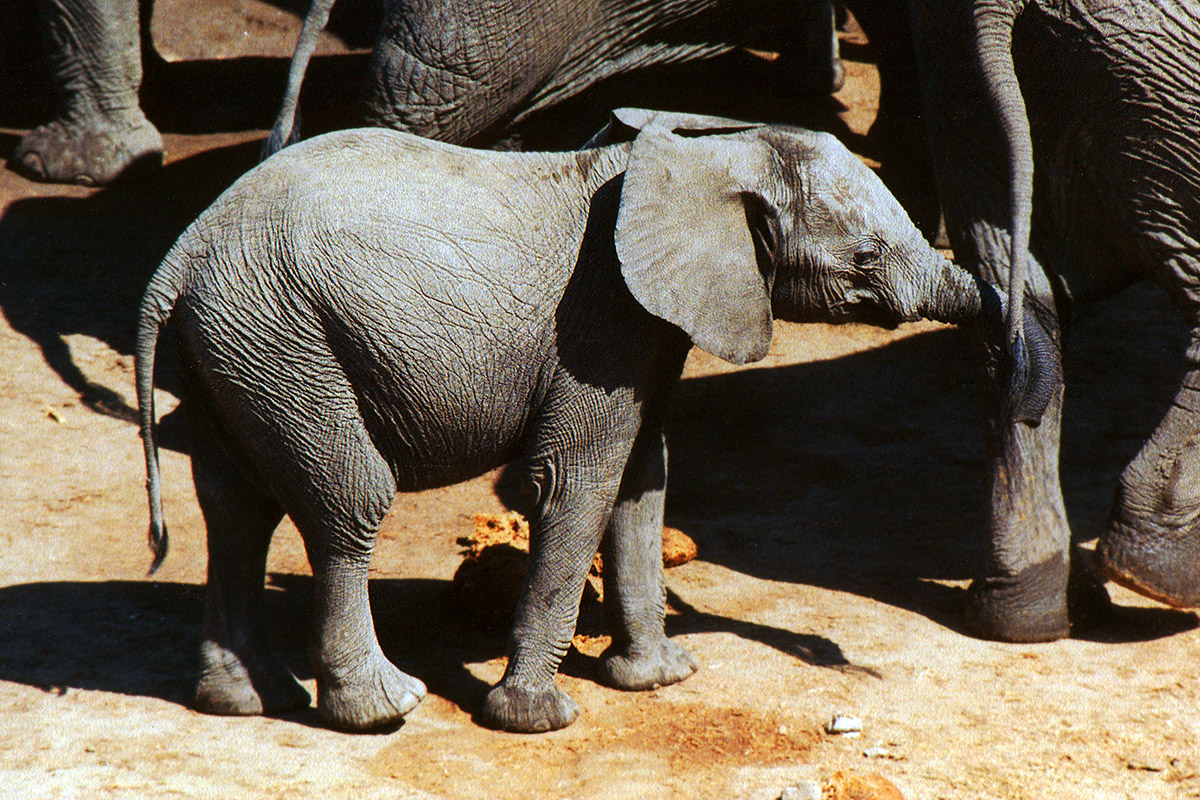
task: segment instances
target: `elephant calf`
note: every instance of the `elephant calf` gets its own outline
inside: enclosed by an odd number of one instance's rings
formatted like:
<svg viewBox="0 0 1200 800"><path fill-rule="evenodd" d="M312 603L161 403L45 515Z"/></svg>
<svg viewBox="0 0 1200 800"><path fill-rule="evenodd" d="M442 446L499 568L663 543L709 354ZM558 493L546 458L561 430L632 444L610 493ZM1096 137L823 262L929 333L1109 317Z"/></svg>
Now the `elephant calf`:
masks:
<svg viewBox="0 0 1200 800"><path fill-rule="evenodd" d="M268 542L285 512L302 533L315 581L314 660L320 714L336 726L361 730L394 721L418 704L426 688L387 661L376 639L368 603L367 574L376 531L397 492L453 484L509 462L521 464L533 533L531 565L510 638L508 670L487 698L482 719L507 730L540 731L569 725L579 711L553 680L571 639L585 576L602 537L614 642L602 659L605 679L619 688L640 689L679 681L697 668L690 654L664 636L664 582L659 554L665 483L664 421L669 397L692 343L735 364L761 359L769 349L774 315L787 320L868 320L889 324L920 317L1000 325L999 295L933 251L873 174L831 135L626 109L606 131L607 145L563 154L472 151L385 129L349 130L318 137L272 157L237 181L178 240L151 281L142 304L138 338L137 387L146 455L155 566L166 552L153 428L152 386L156 339L169 317L177 334L196 489L208 530L208 585L196 706L212 713L249 714L307 706L310 697L271 650L258 617Z"/></svg>

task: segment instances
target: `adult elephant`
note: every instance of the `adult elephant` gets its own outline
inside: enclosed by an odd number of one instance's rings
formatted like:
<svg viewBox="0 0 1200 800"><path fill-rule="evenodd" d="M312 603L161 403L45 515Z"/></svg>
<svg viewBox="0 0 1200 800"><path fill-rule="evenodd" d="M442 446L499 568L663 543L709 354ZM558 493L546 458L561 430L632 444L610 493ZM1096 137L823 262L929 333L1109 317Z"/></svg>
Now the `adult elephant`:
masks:
<svg viewBox="0 0 1200 800"><path fill-rule="evenodd" d="M15 170L33 179L53 182L101 185L154 169L162 165L163 141L156 127L147 119L139 103L138 93L142 78L138 0L38 0L38 15L56 97L54 119L30 131L18 144L9 162Z"/></svg>
<svg viewBox="0 0 1200 800"><path fill-rule="evenodd" d="M796 84L826 92L840 87L843 73L837 55L830 0L770 0L760 6L747 0L684 0L619 3L584 0L527 3L510 0L474 0L413 3L385 0L386 17L379 31L366 86L366 122L453 141L486 144L503 133L504 125L565 99L610 76L645 67L708 59L745 45L780 51L776 72L793 76ZM138 95L142 74L139 0L38 0L38 14L56 95L54 118L24 136L9 163L27 177L43 181L100 185L158 168L163 158L162 137L140 107ZM317 0L308 16L299 48L306 66L333 0ZM344 12L366 18L378 17L377 4L361 2ZM298 97L302 64L289 80L291 108Z"/></svg>
<svg viewBox="0 0 1200 800"><path fill-rule="evenodd" d="M1193 329L1177 397L1151 438L1121 476L1111 517L1098 545L1098 562L1107 576L1176 607L1200 604L1200 10L1182 0L1115 2L1106 0L909 0L926 122L948 233L957 258L989 280L1012 287L1014 318L1031 313L1055 344L1050 367L1061 375L1062 323L1073 301L1111 294L1135 280L1154 279L1164 286ZM1068 634L1071 617L1107 600L1103 588L1071 553L1071 539L1058 476L1062 390L1060 381L1039 426L1021 423L1011 407L998 402L989 429L993 487L989 552L969 594L968 623L982 636L1015 641L1051 640Z"/></svg>
<svg viewBox="0 0 1200 800"><path fill-rule="evenodd" d="M511 0L468 0L414 3L389 0L374 49L366 85L366 122L455 143L490 144L538 111L557 104L606 79L645 68L711 59L741 48L759 48L793 87L822 94L838 90L843 80L831 0L623 0L545 0L536 3ZM314 0L298 41L280 114L263 150L266 156L299 137L296 114L304 72L335 0Z"/></svg>

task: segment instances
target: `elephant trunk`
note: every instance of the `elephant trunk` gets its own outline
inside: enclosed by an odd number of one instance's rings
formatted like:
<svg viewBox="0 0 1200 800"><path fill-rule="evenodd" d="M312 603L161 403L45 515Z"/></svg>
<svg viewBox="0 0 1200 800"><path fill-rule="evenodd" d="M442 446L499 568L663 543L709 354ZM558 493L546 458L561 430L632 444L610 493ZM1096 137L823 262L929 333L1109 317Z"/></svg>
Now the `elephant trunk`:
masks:
<svg viewBox="0 0 1200 800"><path fill-rule="evenodd" d="M984 325L999 331L1003 324L1004 312L1007 304L994 287L963 269L932 250L929 263L920 273L925 279L917 294L915 316L947 323L973 326Z"/></svg>
<svg viewBox="0 0 1200 800"><path fill-rule="evenodd" d="M1010 241L1008 287L1007 344L1013 360L1009 391L1013 420L1037 426L1052 395L1053 371L1036 372L1037 365L1046 363L1047 353L1029 351L1042 345L1027 341L1024 309L1028 278L1028 255L1031 227L1034 165L1031 133L1026 109L1012 58L1012 36L1016 17L1023 10L1024 0L979 4L975 11L976 52L982 77L996 114L1009 153Z"/></svg>
<svg viewBox="0 0 1200 800"><path fill-rule="evenodd" d="M1014 338L1006 333L1013 318L1009 306L1009 297L984 280L973 275L935 253L928 268L920 272L928 278L917 305L917 315L924 318L977 328L985 342L1000 347L1006 356L1007 392L1002 404L1009 419L1035 427L1039 424L1043 413L1062 381L1058 344L1032 314L1024 319L1020 338Z"/></svg>

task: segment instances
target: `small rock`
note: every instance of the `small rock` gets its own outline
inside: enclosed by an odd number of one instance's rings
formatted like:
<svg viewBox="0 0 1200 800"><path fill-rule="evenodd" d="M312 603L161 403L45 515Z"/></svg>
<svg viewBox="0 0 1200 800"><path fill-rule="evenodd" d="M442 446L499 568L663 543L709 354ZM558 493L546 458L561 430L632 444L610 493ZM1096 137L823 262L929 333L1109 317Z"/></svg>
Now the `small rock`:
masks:
<svg viewBox="0 0 1200 800"><path fill-rule="evenodd" d="M863 756L867 758L891 758L891 753L887 748L882 746L875 746L864 749Z"/></svg>
<svg viewBox="0 0 1200 800"><path fill-rule="evenodd" d="M810 780L804 780L795 785L785 787L782 791L779 800L822 800L822 788L818 782Z"/></svg>
<svg viewBox="0 0 1200 800"><path fill-rule="evenodd" d="M904 796L897 787L885 778L877 774L840 771L831 776L824 784L822 797L826 800L904 800Z"/></svg>
<svg viewBox="0 0 1200 800"><path fill-rule="evenodd" d="M831 735L840 735L844 736L857 735L862 731L862 721L856 717L836 713L825 727L825 731Z"/></svg>
<svg viewBox="0 0 1200 800"><path fill-rule="evenodd" d="M668 568L683 564L696 558L698 554L698 548L695 541L678 529L664 526L663 535L662 551L664 566Z"/></svg>

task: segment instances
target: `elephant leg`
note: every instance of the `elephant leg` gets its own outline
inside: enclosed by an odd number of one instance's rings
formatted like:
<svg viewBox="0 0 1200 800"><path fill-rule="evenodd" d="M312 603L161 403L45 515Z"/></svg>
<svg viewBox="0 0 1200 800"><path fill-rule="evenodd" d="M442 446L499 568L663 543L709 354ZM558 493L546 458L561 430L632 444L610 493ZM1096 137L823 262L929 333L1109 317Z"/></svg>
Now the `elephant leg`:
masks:
<svg viewBox="0 0 1200 800"><path fill-rule="evenodd" d="M1108 601L1102 584L1080 559L1071 559L1071 537L1059 480L1062 400L1061 384L1054 393L1038 428L1015 422L1004 411L1008 380L992 365L990 379L987 440L992 481L992 500L985 549L965 605L967 627L978 636L1005 641L1049 641L1069 635L1071 620L1102 612ZM996 221L1009 219L1007 176L1008 147L994 115L973 51L974 25L970 4L950 8L934 0L909 0L922 101L947 231L957 260L975 266L984 280L1007 287L1010 243L1007 227ZM1039 259L1029 252L1030 295L1026 313L1035 316L1051 343L1062 341L1054 291ZM1061 361L1061 344L1054 344L1049 362Z"/></svg>
<svg viewBox="0 0 1200 800"><path fill-rule="evenodd" d="M286 505L303 537L314 578L314 633L310 654L317 680L317 708L322 717L337 727L350 730L366 730L394 723L416 706L426 695L424 683L398 669L384 655L376 637L368 596L368 570L377 530L395 495L395 481L383 457L376 451L361 423L325 419L321 438L331 449L310 466L308 480Z"/></svg>
<svg viewBox="0 0 1200 800"><path fill-rule="evenodd" d="M999 403L991 411L988 432L992 479L992 497L988 544L979 572L969 589L966 613L968 628L984 638L1021 642L1049 641L1069 635L1071 623L1104 613L1109 601L1101 581L1081 558L1072 558L1071 536L1059 481L1059 459L1063 389L1060 383L1052 397L1039 426L1031 427L1008 419ZM1030 265L1035 297L1031 295L1029 309L1054 344L1050 358L1061 363L1061 334L1053 297L1043 270L1031 256ZM992 399L1000 400L1005 379L994 373Z"/></svg>
<svg viewBox="0 0 1200 800"><path fill-rule="evenodd" d="M794 77L794 88L801 93L817 95L831 94L840 91L845 81L845 67L840 57L840 46L837 34L836 13L832 0L807 0L796 5L796 27L799 43L792 42L792 46L781 55L781 65L789 69Z"/></svg>
<svg viewBox="0 0 1200 800"><path fill-rule="evenodd" d="M620 482L620 474L607 474L613 459L627 457L612 440L612 431L580 430L575 441L586 442L567 453L556 452L533 460L540 501L531 521L531 553L526 583L518 603L508 644L509 658L505 675L487 696L481 714L482 721L494 727L514 732L543 732L568 726L579 715L578 705L555 685L554 676L571 643L586 576L602 537Z"/></svg>
<svg viewBox="0 0 1200 800"><path fill-rule="evenodd" d="M310 697L272 647L261 616L267 553L272 534L282 517L281 507L272 499L255 491L225 454L198 403L189 400L189 426L193 445L192 466L197 495L208 531L208 570L199 676L193 706L207 714L248 715L286 711L310 706Z"/></svg>
<svg viewBox="0 0 1200 800"><path fill-rule="evenodd" d="M697 670L697 663L690 653L667 638L664 631L666 590L662 562L663 507L666 484L666 448L661 430L656 427L641 431L625 470L603 544L605 609L614 641L602 657L602 672L609 685L625 690L644 690L679 682Z"/></svg>
<svg viewBox="0 0 1200 800"><path fill-rule="evenodd" d="M991 410L988 435L993 483L988 547L979 572L969 588L966 612L968 628L981 637L1014 642L1050 641L1068 636L1071 624L1102 616L1110 604L1101 579L1084 559L1074 554L1059 478L1059 460L1063 390L1060 384L1052 397L1040 424L1036 428L1011 421L999 407ZM1036 282L1046 290L1030 307L1052 342L1062 342L1057 317L1045 278L1039 267ZM1061 363L1061 346L1055 346L1050 356ZM996 386L1005 385L998 375L992 376ZM994 399L1002 397L1001 389L990 392Z"/></svg>
<svg viewBox="0 0 1200 800"><path fill-rule="evenodd" d="M1200 606L1200 327L1193 329L1184 378L1171 406L1151 438L1124 471L1118 484L1113 512L1097 548L1097 562L1103 572L1117 582L1164 603L1178 607Z"/></svg>
<svg viewBox="0 0 1200 800"><path fill-rule="evenodd" d="M57 99L54 119L28 133L17 146L11 162L16 170L35 180L90 185L102 185L161 166L163 150L162 137L141 111L138 98L141 75L138 0L39 0L39 14L49 55Z"/></svg>

